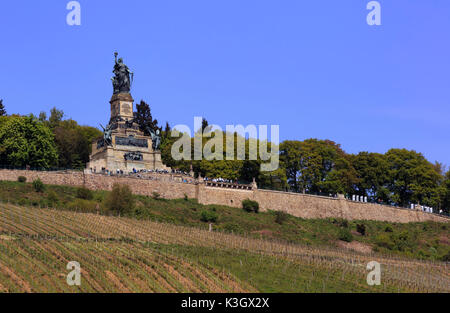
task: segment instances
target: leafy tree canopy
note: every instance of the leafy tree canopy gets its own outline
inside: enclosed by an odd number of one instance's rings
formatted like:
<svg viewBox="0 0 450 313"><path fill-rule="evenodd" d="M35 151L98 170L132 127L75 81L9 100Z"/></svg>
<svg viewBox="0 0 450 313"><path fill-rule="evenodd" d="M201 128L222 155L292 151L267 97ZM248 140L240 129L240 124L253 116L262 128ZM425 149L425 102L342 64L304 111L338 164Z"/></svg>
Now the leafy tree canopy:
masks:
<svg viewBox="0 0 450 313"><path fill-rule="evenodd" d="M12 116L7 118L0 126L0 164L5 164L20 167L25 167L28 165L32 167L49 168L57 164L58 155L51 130L36 118L32 114L28 116Z"/></svg>
<svg viewBox="0 0 450 313"><path fill-rule="evenodd" d="M410 203L417 203L437 207L439 204L439 193L438 188L441 177L432 164L421 154L414 151L403 149L391 149L386 154L389 170L389 178L388 187L392 195L391 200L399 205L406 206Z"/></svg>
<svg viewBox="0 0 450 313"><path fill-rule="evenodd" d="M350 161L350 157L341 149L339 145L329 140L308 139L304 141L284 141L280 146L280 160L283 166L286 170L286 175L291 189L295 191L321 192L330 193L343 193L351 191L354 184L358 181L357 174Z"/></svg>

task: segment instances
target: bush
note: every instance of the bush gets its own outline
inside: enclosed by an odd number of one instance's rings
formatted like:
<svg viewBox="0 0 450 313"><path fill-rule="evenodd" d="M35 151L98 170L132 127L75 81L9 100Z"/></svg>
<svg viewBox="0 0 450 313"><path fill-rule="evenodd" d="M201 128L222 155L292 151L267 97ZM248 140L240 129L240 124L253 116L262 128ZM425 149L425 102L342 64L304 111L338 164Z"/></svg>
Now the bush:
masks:
<svg viewBox="0 0 450 313"><path fill-rule="evenodd" d="M255 201L248 199L242 201L242 206L245 211L249 212L253 212L258 213L259 211L259 203Z"/></svg>
<svg viewBox="0 0 450 313"><path fill-rule="evenodd" d="M347 220L342 218L333 218L332 221L333 224L337 224L340 227L348 228L349 224Z"/></svg>
<svg viewBox="0 0 450 313"><path fill-rule="evenodd" d="M134 207L135 200L129 186L127 185L114 184L112 190L109 194L106 200L106 205L108 209L124 214L132 211Z"/></svg>
<svg viewBox="0 0 450 313"><path fill-rule="evenodd" d="M393 250L395 245L395 244L387 234L381 234L375 237L375 244L380 247L387 248L385 249Z"/></svg>
<svg viewBox="0 0 450 313"><path fill-rule="evenodd" d="M399 251L411 251L415 249L414 235L409 234L408 231L404 231L399 234L395 234L391 235L391 239L393 240L395 244L394 248Z"/></svg>
<svg viewBox="0 0 450 313"><path fill-rule="evenodd" d="M27 179L25 176L19 176L18 178L18 182L23 183L25 183Z"/></svg>
<svg viewBox="0 0 450 313"><path fill-rule="evenodd" d="M96 212L97 210L97 203L93 201L89 200L81 199L76 199L66 204L66 208L70 210L76 211L87 212Z"/></svg>
<svg viewBox="0 0 450 313"><path fill-rule="evenodd" d="M361 234L363 236L367 235L366 234L366 228L365 224L357 224L356 227L357 232Z"/></svg>
<svg viewBox="0 0 450 313"><path fill-rule="evenodd" d="M281 225L288 219L288 214L286 212L282 211L275 211L275 222Z"/></svg>
<svg viewBox="0 0 450 313"><path fill-rule="evenodd" d="M157 192L152 192L152 198L155 200L159 200L160 198L160 194Z"/></svg>
<svg viewBox="0 0 450 313"><path fill-rule="evenodd" d="M201 221L206 222L211 222L215 223L216 222L218 218L218 214L215 212L204 210L201 213Z"/></svg>
<svg viewBox="0 0 450 313"><path fill-rule="evenodd" d="M391 225L387 225L385 229L385 232L389 232L392 233L393 231L393 229Z"/></svg>
<svg viewBox="0 0 450 313"><path fill-rule="evenodd" d="M39 179L34 180L33 183L33 188L34 188L36 192L43 192L45 190L45 186L43 182L38 178Z"/></svg>
<svg viewBox="0 0 450 313"><path fill-rule="evenodd" d="M21 198L18 200L18 204L22 206L24 206L30 203L29 202L27 199Z"/></svg>
<svg viewBox="0 0 450 313"><path fill-rule="evenodd" d="M448 252L444 255L441 257L441 260L444 262L450 262L450 251Z"/></svg>
<svg viewBox="0 0 450 313"><path fill-rule="evenodd" d="M342 228L339 233L339 239L346 242L352 242L353 240L353 236L348 228Z"/></svg>
<svg viewBox="0 0 450 313"><path fill-rule="evenodd" d="M242 227L239 224L228 222L229 223L225 223L221 228L225 231L229 233L243 233L244 231Z"/></svg>
<svg viewBox="0 0 450 313"><path fill-rule="evenodd" d="M93 193L92 191L84 187L81 187L77 189L76 193L76 197L80 199L88 200L92 200L94 198Z"/></svg>
<svg viewBox="0 0 450 313"><path fill-rule="evenodd" d="M103 202L105 200L104 193L100 193L98 192L94 194L93 200L95 200L97 202Z"/></svg>
<svg viewBox="0 0 450 313"><path fill-rule="evenodd" d="M54 206L55 205L59 202L58 195L52 190L51 189L48 193L47 197L48 203L50 206Z"/></svg>

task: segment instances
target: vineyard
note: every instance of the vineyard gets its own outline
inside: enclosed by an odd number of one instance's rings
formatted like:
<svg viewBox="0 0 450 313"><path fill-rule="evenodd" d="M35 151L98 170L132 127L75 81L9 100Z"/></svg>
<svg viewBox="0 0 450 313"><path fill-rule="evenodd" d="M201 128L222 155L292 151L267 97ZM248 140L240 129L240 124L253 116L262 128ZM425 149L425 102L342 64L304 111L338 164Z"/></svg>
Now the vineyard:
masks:
<svg viewBox="0 0 450 313"><path fill-rule="evenodd" d="M0 292L259 292L450 292L450 276L448 263L407 259L326 247L312 247L280 241L263 239L145 220L88 213L24 207L11 204L2 204L0 208ZM372 261L380 262L382 270L381 286L369 286L366 282L367 264ZM82 281L81 286L70 286L66 283L67 265L71 261L80 262Z"/></svg>

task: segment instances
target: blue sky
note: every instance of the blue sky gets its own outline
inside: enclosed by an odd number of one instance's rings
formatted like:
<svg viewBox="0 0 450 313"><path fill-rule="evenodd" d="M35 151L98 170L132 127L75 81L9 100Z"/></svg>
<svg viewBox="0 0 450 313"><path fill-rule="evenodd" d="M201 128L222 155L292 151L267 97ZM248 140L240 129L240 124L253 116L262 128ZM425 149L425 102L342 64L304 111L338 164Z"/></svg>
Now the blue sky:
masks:
<svg viewBox="0 0 450 313"><path fill-rule="evenodd" d="M335 140L350 154L362 151L385 152L393 146L421 151L432 162L437 160L450 166L450 0L380 0L382 11L382 26L368 26L366 20L368 0L279 0L227 0L155 1L81 0L82 26L67 26L66 21L68 0L49 1L1 1L0 6L0 92L9 113L37 113L55 106L82 124L96 126L109 120L109 100L112 93L111 78L115 49L123 57L125 62L136 74L132 94L136 101L143 99L151 105L153 115L162 123L193 125L193 116L205 116L209 121L223 127L227 124L280 124L280 140L315 138Z"/></svg>

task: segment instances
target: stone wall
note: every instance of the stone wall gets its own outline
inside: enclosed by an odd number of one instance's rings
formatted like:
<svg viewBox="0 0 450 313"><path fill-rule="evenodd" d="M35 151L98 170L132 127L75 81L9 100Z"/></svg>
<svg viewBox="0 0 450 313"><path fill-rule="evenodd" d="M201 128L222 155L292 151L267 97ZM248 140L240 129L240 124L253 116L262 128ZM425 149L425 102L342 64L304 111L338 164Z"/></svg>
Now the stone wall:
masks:
<svg viewBox="0 0 450 313"><path fill-rule="evenodd" d="M256 190L254 199L260 204L260 207L264 210L270 209L275 210L282 210L297 217L306 218L316 218L339 217L349 220L374 220L404 223L428 221L429 220L439 222L450 222L448 218L434 214L426 213L425 212L369 203L355 202L344 199L333 198L291 193L280 192L264 190Z"/></svg>
<svg viewBox="0 0 450 313"><path fill-rule="evenodd" d="M170 176L166 177L158 177L164 175L156 175L155 180L126 177L109 176L100 174L85 174L82 172L74 172L70 171L64 172L43 172L33 171L11 170L0 170L0 180L17 181L18 176L26 176L28 183L39 177L45 184L77 186L84 186L93 190L111 190L113 185L116 183L129 185L133 193L137 194L150 196L155 192L159 193L161 197L169 199L183 198L185 194L190 198L196 198L196 185L187 183L183 183L169 180Z"/></svg>
<svg viewBox="0 0 450 313"><path fill-rule="evenodd" d="M281 210L298 217L305 218L317 218L338 217L350 220L375 220L404 223L425 221L429 220L441 222L449 222L448 218L424 212L398 208L382 205L349 201L345 199L339 199L302 194L281 192L257 189L250 190L215 187L207 186L203 183L196 184L190 183L183 183L167 174L163 175L156 175L151 179L146 179L127 177L117 177L98 174L85 174L81 172L46 172L11 170L0 170L0 180L17 181L18 176L26 176L28 183L39 177L45 184L51 184L77 186L84 186L93 190L111 190L114 183L127 184L135 194L151 196L155 192L168 199L182 198L186 195L190 198L196 198L201 204L211 204L226 205L234 207L241 207L241 200L250 199L258 202L262 211L271 210Z"/></svg>

